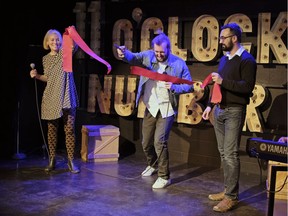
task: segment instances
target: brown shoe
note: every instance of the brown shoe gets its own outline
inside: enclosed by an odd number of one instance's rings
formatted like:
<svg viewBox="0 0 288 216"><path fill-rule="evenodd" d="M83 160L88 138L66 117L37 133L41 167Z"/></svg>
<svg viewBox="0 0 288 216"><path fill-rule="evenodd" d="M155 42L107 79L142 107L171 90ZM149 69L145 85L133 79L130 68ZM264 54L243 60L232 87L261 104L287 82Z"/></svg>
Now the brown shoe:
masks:
<svg viewBox="0 0 288 216"><path fill-rule="evenodd" d="M224 199L215 206L213 208L214 211L219 212L226 212L232 209L236 206L237 206L238 202L238 200L232 200L228 198L225 197Z"/></svg>
<svg viewBox="0 0 288 216"><path fill-rule="evenodd" d="M223 200L225 195L225 191L222 192L214 194L210 194L208 197L210 200L215 201L219 201Z"/></svg>

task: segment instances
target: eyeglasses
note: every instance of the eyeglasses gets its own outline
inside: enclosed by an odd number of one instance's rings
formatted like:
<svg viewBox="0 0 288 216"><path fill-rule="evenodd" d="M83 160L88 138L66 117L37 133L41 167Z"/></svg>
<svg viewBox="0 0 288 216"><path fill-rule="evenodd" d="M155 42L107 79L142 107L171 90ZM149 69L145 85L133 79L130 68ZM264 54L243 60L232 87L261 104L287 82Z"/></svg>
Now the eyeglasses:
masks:
<svg viewBox="0 0 288 216"><path fill-rule="evenodd" d="M232 35L228 36L225 36L227 37L223 36L219 37L219 40L224 40L231 37L235 36L236 35Z"/></svg>

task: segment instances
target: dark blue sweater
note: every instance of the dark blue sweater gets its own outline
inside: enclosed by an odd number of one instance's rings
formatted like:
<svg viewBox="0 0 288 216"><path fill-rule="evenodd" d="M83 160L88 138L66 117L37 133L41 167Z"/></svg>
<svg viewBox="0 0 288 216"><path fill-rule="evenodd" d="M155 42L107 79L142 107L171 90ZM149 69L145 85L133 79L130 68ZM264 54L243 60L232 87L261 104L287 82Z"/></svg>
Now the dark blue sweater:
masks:
<svg viewBox="0 0 288 216"><path fill-rule="evenodd" d="M223 79L221 86L222 100L220 105L229 106L245 106L249 104L250 98L255 85L256 77L257 65L255 60L253 56L245 50L240 56L235 55L230 61L227 56L223 56L220 60L218 68L218 72Z"/></svg>

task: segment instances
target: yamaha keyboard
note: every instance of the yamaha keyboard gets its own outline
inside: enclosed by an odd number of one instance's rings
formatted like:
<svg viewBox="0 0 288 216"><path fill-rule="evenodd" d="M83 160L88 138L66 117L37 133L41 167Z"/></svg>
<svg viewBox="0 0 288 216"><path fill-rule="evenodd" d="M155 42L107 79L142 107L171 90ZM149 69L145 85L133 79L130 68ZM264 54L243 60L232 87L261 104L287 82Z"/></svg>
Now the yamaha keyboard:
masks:
<svg viewBox="0 0 288 216"><path fill-rule="evenodd" d="M287 163L287 147L288 147L287 143L283 143L275 141L265 140L257 138L249 138L247 139L246 150L247 154L251 157L254 157L266 160L271 160L284 163Z"/></svg>
<svg viewBox="0 0 288 216"><path fill-rule="evenodd" d="M247 139L246 150L247 154L251 157L254 157L262 159L275 161L285 163L287 163L287 143L283 143L274 141L266 140L255 138L249 138ZM271 166L271 175L269 191L268 213L267 215L269 216L273 216L274 210L275 191L276 185L276 180L277 172L280 171L284 171L288 172L287 167L288 166Z"/></svg>

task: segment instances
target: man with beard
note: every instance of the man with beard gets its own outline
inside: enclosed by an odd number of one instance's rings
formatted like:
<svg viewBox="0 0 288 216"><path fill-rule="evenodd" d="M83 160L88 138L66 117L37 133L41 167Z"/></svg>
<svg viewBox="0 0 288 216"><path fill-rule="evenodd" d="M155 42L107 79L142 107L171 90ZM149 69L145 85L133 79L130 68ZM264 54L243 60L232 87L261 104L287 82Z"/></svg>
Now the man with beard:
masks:
<svg viewBox="0 0 288 216"><path fill-rule="evenodd" d="M221 103L213 104L210 99L205 110L204 111L202 117L205 120L209 119L209 115L213 105L215 105L214 114L214 129L217 141L218 149L220 154L224 177L224 187L222 192L208 195L209 199L215 201L220 201L217 205L213 207L213 210L219 212L225 212L235 207L238 203L239 185L240 165L239 150L242 128L245 120L246 112L246 107L250 100L255 83L257 66L256 62L253 56L244 49L241 45L241 28L235 23L229 23L221 28L219 40L222 50L226 52L226 53L220 60L217 72L212 73L212 79L214 83L219 85L221 90L222 98Z"/></svg>
<svg viewBox="0 0 288 216"><path fill-rule="evenodd" d="M147 168L141 173L142 177L147 177L152 175L157 172L158 174L158 178L152 186L153 189L159 189L164 188L170 184L169 158L168 147L168 139L178 108L176 97L176 95L193 91L193 85L183 84L176 84L171 82L157 81L141 75L140 77L136 99L136 106L138 105L140 97L143 96L143 101L146 107L142 125L142 146L147 162ZM125 48L125 46L121 46L117 48L118 57L129 64L141 66L152 71L150 73L158 73L165 74L192 81L189 69L183 59L171 53L171 46L169 38L163 33L161 33L152 40L152 49L136 53L133 53Z"/></svg>

